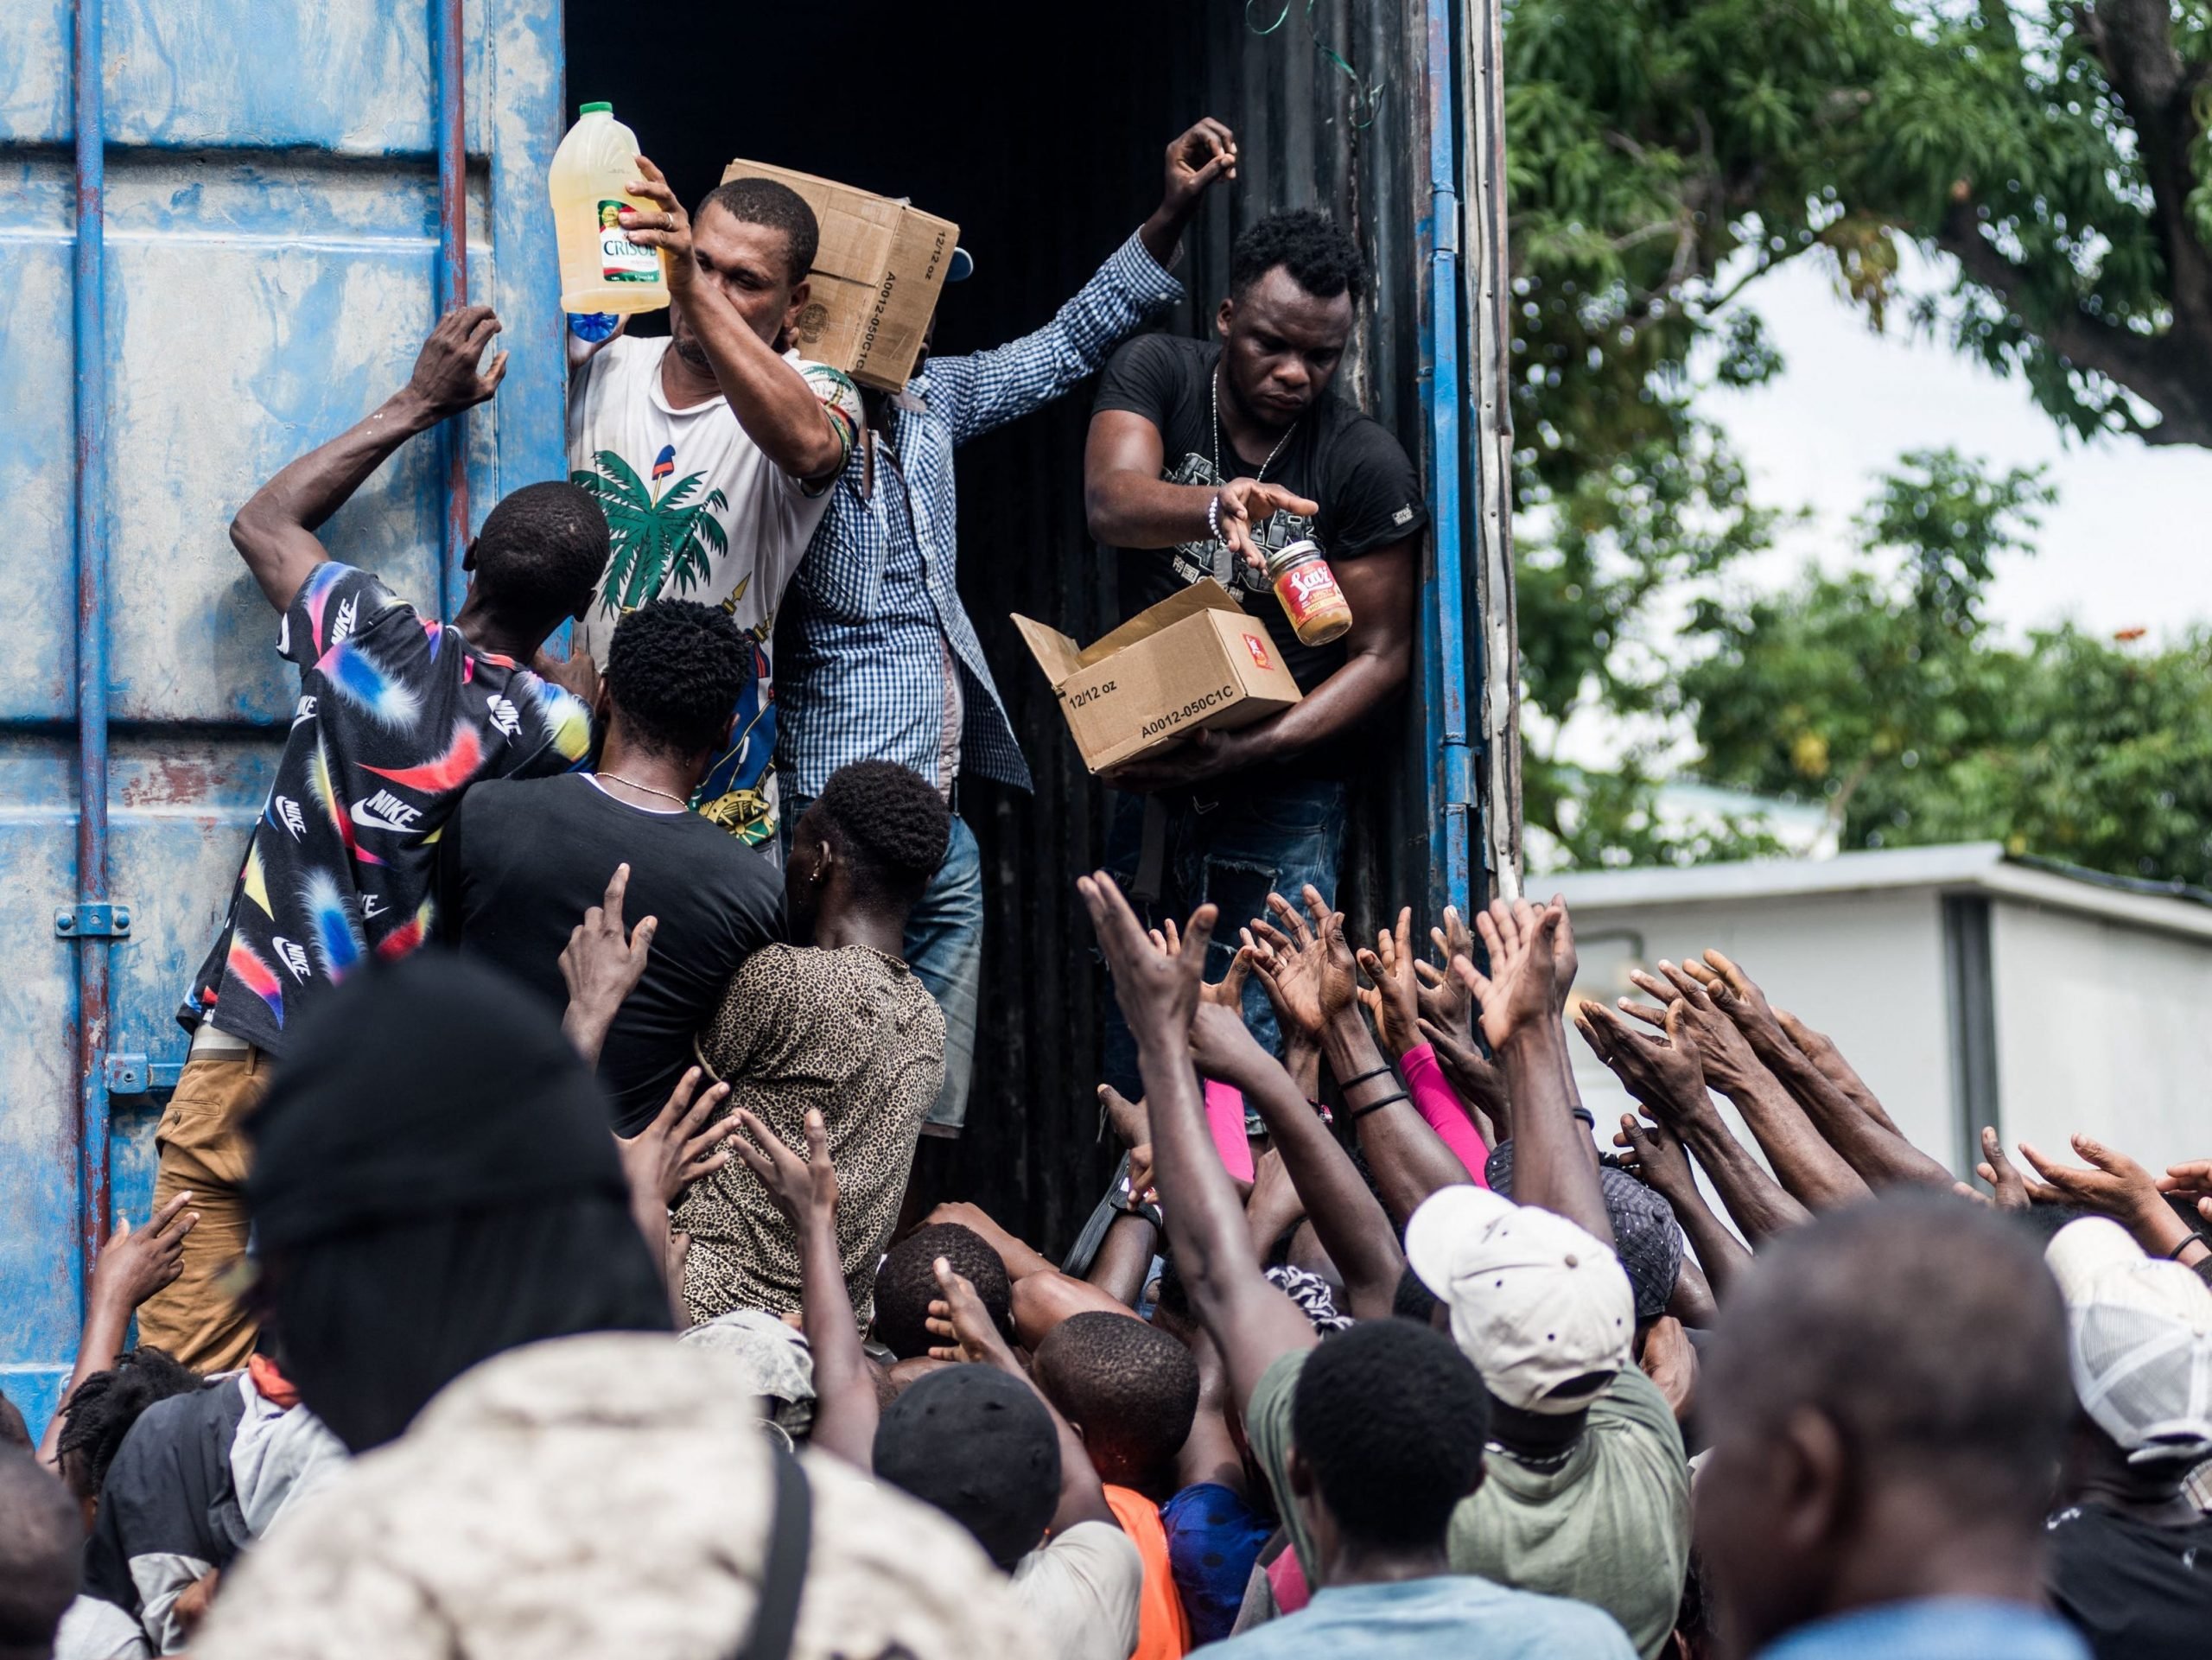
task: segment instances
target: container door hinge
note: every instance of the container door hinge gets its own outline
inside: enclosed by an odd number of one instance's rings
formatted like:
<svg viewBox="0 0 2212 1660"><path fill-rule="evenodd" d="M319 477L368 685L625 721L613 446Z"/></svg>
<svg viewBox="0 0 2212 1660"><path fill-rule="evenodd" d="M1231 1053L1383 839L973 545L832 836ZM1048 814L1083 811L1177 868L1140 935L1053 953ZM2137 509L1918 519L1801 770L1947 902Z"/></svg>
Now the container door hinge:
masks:
<svg viewBox="0 0 2212 1660"><path fill-rule="evenodd" d="M146 1055L137 1053L111 1053L106 1057L105 1071L107 1092L112 1096L136 1096L175 1091L182 1070L182 1062L150 1060Z"/></svg>
<svg viewBox="0 0 2212 1660"><path fill-rule="evenodd" d="M1465 742L1446 740L1440 745L1440 788L1442 800L1449 806L1471 806L1473 803L1472 749Z"/></svg>
<svg viewBox="0 0 2212 1660"><path fill-rule="evenodd" d="M128 938L131 925L130 906L124 901L81 903L55 911L54 923L55 936L67 938Z"/></svg>

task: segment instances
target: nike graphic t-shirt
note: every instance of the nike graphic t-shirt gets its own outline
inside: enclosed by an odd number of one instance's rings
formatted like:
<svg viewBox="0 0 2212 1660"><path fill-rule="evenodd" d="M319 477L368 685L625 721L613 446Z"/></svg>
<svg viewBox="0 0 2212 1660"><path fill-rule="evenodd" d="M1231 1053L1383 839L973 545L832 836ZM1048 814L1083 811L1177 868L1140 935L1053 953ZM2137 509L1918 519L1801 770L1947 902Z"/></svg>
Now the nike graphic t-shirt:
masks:
<svg viewBox="0 0 2212 1660"><path fill-rule="evenodd" d="M431 937L436 841L464 790L479 779L537 776L569 770L589 754L590 717L582 702L504 657L475 648L450 626L421 617L367 571L326 562L303 583L280 626L278 651L301 668L301 694L269 801L252 835L226 928L201 969L179 1020L189 1028L201 1019L271 1053L282 1054L287 1033L319 995L370 957L401 957Z"/></svg>
<svg viewBox="0 0 2212 1660"><path fill-rule="evenodd" d="M615 338L573 373L570 384L567 444L572 481L595 496L608 519L612 556L577 637L596 662L604 665L614 626L625 613L662 597L721 606L754 641L755 680L741 694L730 747L715 758L691 804L701 814L749 843L774 849L777 827L771 633L779 601L828 508L830 476L811 488L782 471L759 448L721 396L680 410L670 404L662 385L662 364L670 340ZM784 356L816 394L849 454L863 421L859 391L847 375L790 352Z"/></svg>

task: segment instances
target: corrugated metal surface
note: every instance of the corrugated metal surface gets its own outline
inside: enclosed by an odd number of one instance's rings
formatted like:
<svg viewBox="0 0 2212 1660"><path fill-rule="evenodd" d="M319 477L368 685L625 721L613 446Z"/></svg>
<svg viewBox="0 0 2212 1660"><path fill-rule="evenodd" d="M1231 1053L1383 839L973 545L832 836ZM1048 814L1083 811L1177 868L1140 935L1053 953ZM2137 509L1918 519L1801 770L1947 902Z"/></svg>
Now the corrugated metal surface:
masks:
<svg viewBox="0 0 2212 1660"><path fill-rule="evenodd" d="M1431 11L1449 36L1465 14L1449 0L1321 0L1313 28L1381 92L1369 126L1344 76L1314 48L1300 0L1274 33L1255 34L1241 0L1130 0L1114 7L1057 11L966 0L925 7L859 4L816 16L779 45L779 77L734 96L712 77L666 79L658 58L607 49L638 28L637 0L569 0L569 86L575 98L608 98L689 196L702 193L730 156L760 156L915 200L957 221L979 269L940 306L939 351L987 347L1042 322L1155 204L1165 142L1202 113L1218 114L1239 132L1243 176L1209 203L1179 273L1193 297L1166 326L1189 333L1210 328L1236 229L1282 205L1325 206L1352 222L1378 274L1345 373L1351 387L1428 468L1431 425L1423 395L1431 172L1428 67ZM958 1154L963 1188L1041 1243L1065 1244L1103 1180L1093 1099L1105 988L1071 879L1102 858L1104 793L1080 769L1057 709L1006 619L1016 609L1089 639L1116 620L1112 572L1087 537L1079 488L1088 389L963 451L960 471L962 587L1038 780L1034 798L971 785L960 804L983 843L988 877L986 980L970 1126ZM1439 744L1427 720L1442 679L1465 677L1465 663L1419 665L1395 754L1366 785L1347 859L1349 909L1363 925L1400 900L1433 900L1430 832ZM701 61L744 62L758 43L746 16L686 14L686 51ZM1260 0L1249 16L1265 25L1280 0Z"/></svg>
<svg viewBox="0 0 2212 1660"><path fill-rule="evenodd" d="M72 1354L79 1315L78 1027L100 1036L99 1008L79 1006L77 954L107 956L106 1052L174 1065L183 1044L170 1014L219 923L250 822L266 794L272 732L294 697L266 607L226 542L228 518L256 484L303 448L350 424L403 378L432 315L438 226L431 6L423 0L329 0L310 8L193 0L13 0L0 20L0 497L10 504L14 540L0 567L0 611L16 626L0 681L0 935L10 967L0 1090L0 1383L38 1422ZM562 372L550 239L542 223L543 167L559 133L559 15L546 5L471 0L462 57L472 119L469 219L480 293L500 308L518 366L493 410L471 417L466 454L475 499L561 469ZM86 297L105 336L94 408L105 413L105 487L86 506L105 520L98 614L109 639L106 710L112 725L106 894L130 906L130 934L110 944L57 938L54 912L99 889L99 872L79 869L73 331L67 324L78 244L72 10L101 25L105 184L101 287ZM442 470L435 446L418 443L333 522L332 544L429 605L438 597ZM153 1100L141 1094L113 1099L113 1212L143 1216L150 1189Z"/></svg>

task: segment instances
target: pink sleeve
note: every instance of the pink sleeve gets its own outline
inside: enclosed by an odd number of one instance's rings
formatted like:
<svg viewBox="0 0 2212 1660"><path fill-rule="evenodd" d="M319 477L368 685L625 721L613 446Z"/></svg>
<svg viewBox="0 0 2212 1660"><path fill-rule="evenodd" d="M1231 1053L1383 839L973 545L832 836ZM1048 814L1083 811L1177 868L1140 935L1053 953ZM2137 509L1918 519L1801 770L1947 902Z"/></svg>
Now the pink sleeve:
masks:
<svg viewBox="0 0 2212 1660"><path fill-rule="evenodd" d="M1461 1161L1475 1186L1487 1187L1484 1172L1488 1150L1451 1084L1444 1078L1435 1059L1433 1046L1424 1043L1405 1053L1399 1066L1414 1105L1446 1145Z"/></svg>
<svg viewBox="0 0 2212 1660"><path fill-rule="evenodd" d="M1204 1084L1205 1111L1213 1141L1231 1178L1248 1183L1253 1179L1254 1166L1247 1132L1243 1099L1240 1091L1210 1078Z"/></svg>

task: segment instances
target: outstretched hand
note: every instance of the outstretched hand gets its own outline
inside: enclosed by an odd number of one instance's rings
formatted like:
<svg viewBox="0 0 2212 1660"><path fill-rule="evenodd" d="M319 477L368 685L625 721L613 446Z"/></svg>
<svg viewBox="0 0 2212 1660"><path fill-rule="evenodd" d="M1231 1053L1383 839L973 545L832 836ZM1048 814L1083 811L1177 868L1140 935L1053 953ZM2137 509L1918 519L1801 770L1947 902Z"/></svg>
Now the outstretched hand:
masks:
<svg viewBox="0 0 2212 1660"><path fill-rule="evenodd" d="M1357 992L1390 1058L1399 1059L1425 1041L1420 1028L1422 1000L1421 983L1415 971L1420 965L1411 944L1412 914L1410 907L1402 907L1394 930L1378 931L1375 950L1361 949L1357 954L1357 964L1370 983Z"/></svg>
<svg viewBox="0 0 2212 1660"><path fill-rule="evenodd" d="M2073 1151L2086 1161L2086 1167L2063 1165L2024 1142L2018 1152L2042 1180L2024 1182L2028 1199L2037 1204L2072 1203L2101 1212L2126 1226L2149 1251L2169 1250L2188 1227L2166 1203L2155 1178L2135 1161L2086 1135L2076 1134L2069 1139ZM2160 1244L2152 1242L2170 1233L2175 1237Z"/></svg>
<svg viewBox="0 0 2212 1660"><path fill-rule="evenodd" d="M1979 1134L1983 1159L1976 1164L1976 1174L1993 1189L1993 1196L1986 1196L1963 1183L1956 1185L1961 1194L1992 1205L1995 1209L2010 1212L2027 1210L2031 1204L2026 1181L2005 1154L1999 1133L1993 1127L1984 1126Z"/></svg>
<svg viewBox="0 0 2212 1660"><path fill-rule="evenodd" d="M1695 1177L1688 1150L1677 1135L1663 1123L1645 1124L1631 1114L1624 1114L1613 1145L1624 1150L1618 1162L1679 1211L1696 1196Z"/></svg>
<svg viewBox="0 0 2212 1660"><path fill-rule="evenodd" d="M506 371L510 354L501 349L479 371L484 352L503 327L492 306L476 305L454 308L442 316L421 347L406 390L438 419L451 417L493 397Z"/></svg>
<svg viewBox="0 0 2212 1660"><path fill-rule="evenodd" d="M1139 1046L1181 1051L1187 1047L1191 1023L1199 1002L1205 953L1211 939L1217 909L1213 905L1200 906L1180 931L1179 954L1171 956L1163 947L1155 947L1113 878L1103 869L1077 882L1109 966L1117 1001Z"/></svg>
<svg viewBox="0 0 2212 1660"><path fill-rule="evenodd" d="M1567 913L1561 900L1539 908L1521 899L1510 904L1499 899L1477 916L1477 925L1491 967L1487 976L1467 957L1455 957L1451 969L1473 995L1478 1006L1483 1036L1495 1053L1516 1037L1557 1021L1563 997L1556 983L1555 947Z"/></svg>
<svg viewBox="0 0 2212 1660"><path fill-rule="evenodd" d="M1317 888L1308 883L1300 891L1306 909L1304 915L1281 894L1270 893L1267 903L1275 922L1255 918L1245 937L1253 948L1253 967L1274 1004L1283 1029L1318 1046L1329 1025L1352 1008L1358 997L1357 963L1343 935L1343 914L1328 908Z"/></svg>
<svg viewBox="0 0 2212 1660"><path fill-rule="evenodd" d="M1753 1084L1765 1071L1739 1026L1719 1008L1706 982L1681 966L1662 959L1656 975L1640 969L1630 972L1630 983L1660 1001L1656 1007L1621 999L1620 1011L1693 1046L1698 1056L1705 1079L1726 1092L1735 1096Z"/></svg>
<svg viewBox="0 0 2212 1660"><path fill-rule="evenodd" d="M174 1196L142 1226L134 1231L127 1218L121 1219L95 1259L87 1303L102 1306L126 1320L133 1310L181 1276L184 1239L199 1221L199 1212L186 1210L194 1195L187 1190Z"/></svg>
<svg viewBox="0 0 2212 1660"><path fill-rule="evenodd" d="M947 1259L941 1256L934 1261L933 1270L941 1294L929 1305L925 1324L931 1335L944 1340L929 1350L930 1357L937 1360L993 1364L1021 1376L1020 1364L970 1282L952 1269Z"/></svg>
<svg viewBox="0 0 2212 1660"><path fill-rule="evenodd" d="M557 961L569 995L563 1027L589 1065L594 1066L607 1033L620 1007L642 976L650 957L651 944L658 927L657 917L646 917L626 932L623 912L631 866L619 863L607 885L601 904L588 909Z"/></svg>
<svg viewBox="0 0 2212 1660"><path fill-rule="evenodd" d="M2161 1193L2193 1199L2199 1213L2207 1222L2212 1222L2212 1160L2197 1160L2169 1166L2166 1174L2158 1179L2157 1185Z"/></svg>
<svg viewBox="0 0 2212 1660"><path fill-rule="evenodd" d="M804 1115L805 1157L795 1154L770 1128L749 1111L740 1108L732 1116L745 1133L731 1136L728 1148L755 1175L797 1231L834 1222L841 1189L830 1157L826 1129L821 1111L810 1108Z"/></svg>
<svg viewBox="0 0 2212 1660"><path fill-rule="evenodd" d="M1686 1029L1685 1003L1679 999L1665 1009L1660 1035L1641 1031L1602 1003L1587 1000L1575 1011L1575 1025L1596 1056L1618 1078L1631 1097L1661 1123L1678 1124L1709 1106L1699 1048Z"/></svg>
<svg viewBox="0 0 2212 1660"><path fill-rule="evenodd" d="M690 1183L721 1168L731 1156L727 1142L738 1128L734 1121L709 1122L729 1093L729 1084L718 1082L701 1094L702 1069L696 1065L687 1070L653 1121L632 1137L616 1137L626 1175L639 1205L658 1204L663 1211L675 1205Z"/></svg>
<svg viewBox="0 0 2212 1660"><path fill-rule="evenodd" d="M1201 982L1200 1002L1241 1011L1244 988L1253 965L1254 950L1248 942L1235 952L1223 979L1216 983ZM1155 948L1171 957L1179 957L1183 951L1183 936L1173 917L1165 919L1160 926L1148 931L1148 937Z"/></svg>

